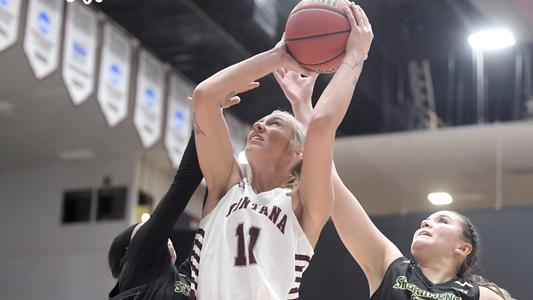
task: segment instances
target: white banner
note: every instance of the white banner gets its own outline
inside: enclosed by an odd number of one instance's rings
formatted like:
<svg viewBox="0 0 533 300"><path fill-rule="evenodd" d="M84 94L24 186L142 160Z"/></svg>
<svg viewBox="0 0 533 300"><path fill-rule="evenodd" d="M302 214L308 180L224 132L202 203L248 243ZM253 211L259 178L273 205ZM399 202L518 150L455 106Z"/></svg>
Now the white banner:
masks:
<svg viewBox="0 0 533 300"><path fill-rule="evenodd" d="M95 66L97 35L97 19L96 14L93 10L76 3L67 4L66 23L64 45L62 76L70 96L74 104L78 105L87 100L94 89Z"/></svg>
<svg viewBox="0 0 533 300"><path fill-rule="evenodd" d="M42 79L57 69L63 14L64 0L29 0L23 48L33 71L37 79Z"/></svg>
<svg viewBox="0 0 533 300"><path fill-rule="evenodd" d="M20 16L21 4L22 0L0 0L0 52L11 46L15 43L18 37L18 33Z"/></svg>
<svg viewBox="0 0 533 300"><path fill-rule="evenodd" d="M171 74L169 81L169 88L167 114L164 144L172 164L175 169L177 169L179 165L190 135L192 127L191 118L191 110L189 105L187 102L187 97L192 95L192 87L187 85L184 81L175 74Z"/></svg>
<svg viewBox="0 0 533 300"><path fill-rule="evenodd" d="M134 123L144 147L148 148L155 144L159 138L161 134L163 107L163 100L165 73L163 64L145 50L143 49L139 51L139 64L137 76L136 93L136 100L134 114Z"/></svg>
<svg viewBox="0 0 533 300"><path fill-rule="evenodd" d="M104 34L102 48L102 53L99 78L99 86L97 96L98 102L109 126L113 127L125 118L127 114L129 96L132 48L127 37L117 29L113 28L111 24L106 23L104 26Z"/></svg>

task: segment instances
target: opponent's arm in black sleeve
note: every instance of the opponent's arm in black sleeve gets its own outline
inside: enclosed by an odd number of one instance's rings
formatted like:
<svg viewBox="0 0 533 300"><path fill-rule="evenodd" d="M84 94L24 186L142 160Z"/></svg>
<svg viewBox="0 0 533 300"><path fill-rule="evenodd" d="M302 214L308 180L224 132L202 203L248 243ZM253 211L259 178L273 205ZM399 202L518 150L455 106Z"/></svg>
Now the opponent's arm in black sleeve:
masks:
<svg viewBox="0 0 533 300"><path fill-rule="evenodd" d="M179 168L169 189L166 194L159 203L149 219L137 232L131 242L129 247L128 254L130 262L138 265L142 265L146 262L150 261L157 257L160 257L161 253L168 254L167 241L170 236L175 224L187 205L191 197L203 178L198 161L193 133L191 137L185 150Z"/></svg>

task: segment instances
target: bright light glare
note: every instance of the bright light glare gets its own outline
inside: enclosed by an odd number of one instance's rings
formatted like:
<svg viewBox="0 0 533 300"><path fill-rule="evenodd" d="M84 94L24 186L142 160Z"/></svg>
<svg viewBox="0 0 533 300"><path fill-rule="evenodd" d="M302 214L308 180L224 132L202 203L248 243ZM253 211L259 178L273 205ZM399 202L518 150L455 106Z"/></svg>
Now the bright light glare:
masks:
<svg viewBox="0 0 533 300"><path fill-rule="evenodd" d="M450 194L449 194L445 192L437 192L433 193L429 193L427 197L428 200L434 205L447 205L452 203L453 201L453 199Z"/></svg>
<svg viewBox="0 0 533 300"><path fill-rule="evenodd" d="M150 218L150 214L148 213L143 213L141 217L141 222L143 223L147 222Z"/></svg>
<svg viewBox="0 0 533 300"><path fill-rule="evenodd" d="M514 46L516 42L514 36L510 30L504 29L493 29L485 30L474 33L469 36L468 41L472 48L476 50L487 50L505 48L509 47Z"/></svg>

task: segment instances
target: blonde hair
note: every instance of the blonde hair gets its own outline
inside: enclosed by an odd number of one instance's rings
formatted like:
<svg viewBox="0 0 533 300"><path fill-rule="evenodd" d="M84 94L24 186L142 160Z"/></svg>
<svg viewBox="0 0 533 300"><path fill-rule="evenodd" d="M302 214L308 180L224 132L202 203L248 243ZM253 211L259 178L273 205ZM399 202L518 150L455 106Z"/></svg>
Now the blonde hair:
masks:
<svg viewBox="0 0 533 300"><path fill-rule="evenodd" d="M306 132L305 128L291 113L284 111L278 110L274 110L270 115L278 116L288 121L291 126L292 130L292 134L289 145L291 150L303 152L305 140ZM286 183L281 187L293 189L298 185L301 173L302 161L299 161L293 169L291 170L290 175Z"/></svg>

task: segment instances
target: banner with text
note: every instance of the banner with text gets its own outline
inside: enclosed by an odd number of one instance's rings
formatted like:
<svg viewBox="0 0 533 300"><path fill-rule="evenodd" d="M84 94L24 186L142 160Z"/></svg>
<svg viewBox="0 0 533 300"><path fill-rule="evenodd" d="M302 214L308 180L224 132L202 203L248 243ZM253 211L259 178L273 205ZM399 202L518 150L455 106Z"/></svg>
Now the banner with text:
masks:
<svg viewBox="0 0 533 300"><path fill-rule="evenodd" d="M58 65L61 33L63 17L64 0L29 0L24 40L23 47L32 69L37 79L42 79L57 69Z"/></svg>
<svg viewBox="0 0 533 300"><path fill-rule="evenodd" d="M97 99L107 122L110 127L114 127L127 116L128 105L130 84L131 58L133 50L128 37L119 30L113 27L113 25L106 23L103 30L103 38L101 60L100 66Z"/></svg>
<svg viewBox="0 0 533 300"><path fill-rule="evenodd" d="M163 98L165 79L165 72L163 64L144 49L140 49L139 54L136 90L136 100L134 114L134 124L141 139L142 143L145 148L149 148L155 144L161 135L163 108Z"/></svg>
<svg viewBox="0 0 533 300"><path fill-rule="evenodd" d="M62 73L62 77L71 98L74 104L78 105L88 99L94 89L95 73L95 66L97 35L97 20L96 13L91 9L77 3L67 4L66 22Z"/></svg>
<svg viewBox="0 0 533 300"><path fill-rule="evenodd" d="M22 0L0 0L0 52L15 44L18 37L19 26L20 18L21 4Z"/></svg>
<svg viewBox="0 0 533 300"><path fill-rule="evenodd" d="M171 162L174 168L177 169L179 165L190 135L192 127L191 118L191 111L190 106L187 102L186 98L192 94L192 87L188 84L176 74L172 74L169 79L169 92L167 102L168 103L164 143Z"/></svg>

